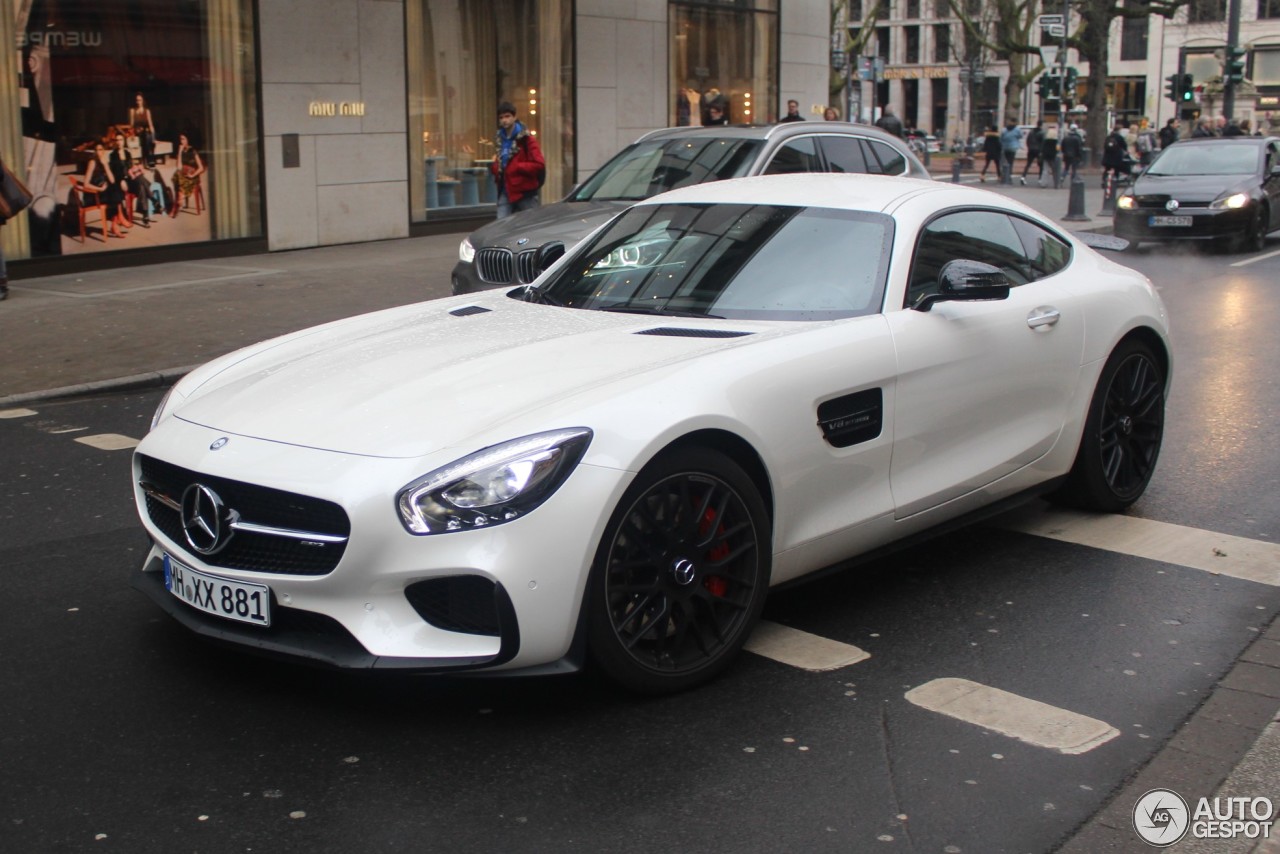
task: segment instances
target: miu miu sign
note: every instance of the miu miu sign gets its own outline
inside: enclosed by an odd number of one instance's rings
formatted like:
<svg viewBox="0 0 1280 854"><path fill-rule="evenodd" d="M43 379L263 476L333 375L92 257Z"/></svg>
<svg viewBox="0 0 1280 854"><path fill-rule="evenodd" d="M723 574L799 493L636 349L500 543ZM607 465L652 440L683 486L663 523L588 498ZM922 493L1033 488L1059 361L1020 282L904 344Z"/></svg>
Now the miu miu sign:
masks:
<svg viewBox="0 0 1280 854"><path fill-rule="evenodd" d="M361 117L365 115L365 102L331 102L311 101L308 108L308 115L314 117Z"/></svg>

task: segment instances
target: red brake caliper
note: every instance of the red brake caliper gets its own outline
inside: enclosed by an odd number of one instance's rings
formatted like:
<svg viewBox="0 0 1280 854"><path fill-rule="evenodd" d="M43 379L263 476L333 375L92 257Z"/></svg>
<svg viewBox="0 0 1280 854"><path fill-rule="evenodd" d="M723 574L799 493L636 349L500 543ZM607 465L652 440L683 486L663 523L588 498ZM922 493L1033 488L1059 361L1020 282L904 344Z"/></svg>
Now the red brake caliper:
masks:
<svg viewBox="0 0 1280 854"><path fill-rule="evenodd" d="M704 587L713 595L717 597L724 597L728 589L728 583L724 577L716 575L706 575L704 579ZM728 556L730 550L727 542L722 541L706 553L709 561L719 561ZM714 510L708 507L700 525L700 534L705 536L716 523L716 515ZM717 533L723 534L725 529L721 526Z"/></svg>

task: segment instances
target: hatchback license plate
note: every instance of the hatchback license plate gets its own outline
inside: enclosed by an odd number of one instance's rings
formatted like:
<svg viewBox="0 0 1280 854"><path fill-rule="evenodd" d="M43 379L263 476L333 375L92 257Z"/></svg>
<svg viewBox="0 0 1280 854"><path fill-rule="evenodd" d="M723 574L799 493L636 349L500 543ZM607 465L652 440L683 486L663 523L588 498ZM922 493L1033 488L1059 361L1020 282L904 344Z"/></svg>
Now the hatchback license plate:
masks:
<svg viewBox="0 0 1280 854"><path fill-rule="evenodd" d="M266 627L270 625L270 595L268 586L240 582L209 575L186 566L165 555L163 563L165 587L180 600L204 612L228 619Z"/></svg>
<svg viewBox="0 0 1280 854"><path fill-rule="evenodd" d="M1149 219L1149 225L1153 227L1164 226L1186 227L1192 225L1192 217L1188 216L1161 216L1151 216Z"/></svg>

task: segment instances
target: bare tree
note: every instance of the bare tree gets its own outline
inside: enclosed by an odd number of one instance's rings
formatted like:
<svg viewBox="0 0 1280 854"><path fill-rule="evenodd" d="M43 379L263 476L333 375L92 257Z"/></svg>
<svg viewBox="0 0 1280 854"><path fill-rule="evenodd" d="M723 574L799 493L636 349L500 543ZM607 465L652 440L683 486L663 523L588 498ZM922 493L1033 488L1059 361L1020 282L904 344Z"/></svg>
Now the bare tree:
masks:
<svg viewBox="0 0 1280 854"><path fill-rule="evenodd" d="M948 0L951 10L964 27L966 43L976 44L979 50L989 51L1008 62L1010 74L1005 84L1004 122L1017 122L1020 117L1023 94L1027 86L1045 68L1039 57L1039 45L1032 43L1032 36L1038 36L1037 20L1040 10L1040 0L987 0L981 3L970 0Z"/></svg>
<svg viewBox="0 0 1280 854"><path fill-rule="evenodd" d="M876 23L888 17L888 0L833 0L831 7L831 26L833 32L839 32L851 63L856 63L856 57L864 55L866 48L876 37ZM829 83L829 103L838 103L842 98L845 88L845 73L851 74L856 81L857 70L856 65L846 71L832 71ZM851 22L856 18L860 23L849 23L842 26L842 22ZM854 117L845 116L850 120Z"/></svg>

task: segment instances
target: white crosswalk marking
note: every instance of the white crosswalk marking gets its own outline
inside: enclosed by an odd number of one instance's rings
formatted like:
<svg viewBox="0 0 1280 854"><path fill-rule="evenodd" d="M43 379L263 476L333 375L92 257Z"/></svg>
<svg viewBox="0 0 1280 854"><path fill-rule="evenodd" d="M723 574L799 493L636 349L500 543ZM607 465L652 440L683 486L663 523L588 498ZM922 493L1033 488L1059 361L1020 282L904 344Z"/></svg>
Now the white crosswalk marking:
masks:
<svg viewBox="0 0 1280 854"><path fill-rule="evenodd" d="M993 524L1007 529L1105 550L1164 562L1274 586L1280 586L1280 544L1234 536L1117 514L1094 514L1032 505L994 520Z"/></svg>
<svg viewBox="0 0 1280 854"><path fill-rule="evenodd" d="M101 450L121 450L135 447L139 444L140 440L118 434L107 433L81 437L75 439L75 441Z"/></svg>
<svg viewBox="0 0 1280 854"><path fill-rule="evenodd" d="M746 650L788 665L815 672L834 670L864 661L871 655L860 648L767 621L760 621L744 646Z"/></svg>
<svg viewBox="0 0 1280 854"><path fill-rule="evenodd" d="M0 410L0 419L10 419L28 417L38 414L36 411L25 408L13 408L15 409Z"/></svg>
<svg viewBox="0 0 1280 854"><path fill-rule="evenodd" d="M988 729L1033 745L1066 754L1082 754L1120 735L1116 728L1102 721L965 679L940 678L916 687L905 694L906 699L919 707Z"/></svg>

